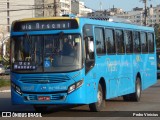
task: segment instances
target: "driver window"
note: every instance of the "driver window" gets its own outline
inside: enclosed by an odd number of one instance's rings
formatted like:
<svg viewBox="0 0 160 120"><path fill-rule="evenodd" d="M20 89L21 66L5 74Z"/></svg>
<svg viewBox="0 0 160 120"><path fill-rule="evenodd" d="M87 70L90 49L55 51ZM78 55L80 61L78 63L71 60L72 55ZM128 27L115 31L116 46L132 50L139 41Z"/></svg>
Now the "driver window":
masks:
<svg viewBox="0 0 160 120"><path fill-rule="evenodd" d="M93 31L93 26L91 25L85 25L83 29L84 41L85 46L84 44L84 51L83 49L84 53L84 57L82 58L85 58L85 67L86 73L90 71L94 65L95 61L94 50L94 46Z"/></svg>

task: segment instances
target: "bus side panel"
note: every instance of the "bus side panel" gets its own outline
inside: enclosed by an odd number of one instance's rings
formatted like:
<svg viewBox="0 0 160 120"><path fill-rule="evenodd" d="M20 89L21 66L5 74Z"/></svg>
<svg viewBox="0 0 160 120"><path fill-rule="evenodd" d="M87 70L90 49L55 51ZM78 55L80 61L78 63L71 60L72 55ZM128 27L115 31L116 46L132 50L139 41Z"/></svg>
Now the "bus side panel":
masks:
<svg viewBox="0 0 160 120"><path fill-rule="evenodd" d="M133 68L132 61L132 55L119 55L118 58L118 62L117 60L118 64L118 70L117 72L119 81L120 83L119 88L118 92L119 90L119 94L120 96L123 95L128 94L133 92L133 85L134 87L133 80L133 71L132 66Z"/></svg>
<svg viewBox="0 0 160 120"><path fill-rule="evenodd" d="M85 88L86 92L86 102L87 104L96 102L97 100L97 95L96 97L97 89L97 84L96 86L97 80L97 74L98 76L96 69L95 65L86 75L85 78L86 85L85 83L86 90Z"/></svg>
<svg viewBox="0 0 160 120"><path fill-rule="evenodd" d="M148 54L141 54L140 60L140 64L141 68L140 66L141 72L140 70L141 78L142 86L142 90L147 87L147 85L149 81L149 73L150 75L148 67L149 67L148 61L149 63L148 58Z"/></svg>
<svg viewBox="0 0 160 120"><path fill-rule="evenodd" d="M157 71L156 56L155 54L149 54L148 57L147 70L148 68L148 76L146 81L147 81L145 85L144 89L147 88L152 85L156 83L157 81L157 76L156 72L157 74L156 70Z"/></svg>
<svg viewBox="0 0 160 120"><path fill-rule="evenodd" d="M117 71L116 56L117 55L108 55L105 59L107 60L104 62L106 65L105 71L101 70L101 71L105 72L105 79L109 82L105 82L107 83L107 96L106 94L107 99L115 97L119 96L118 95L118 85L119 87L118 83L119 84L118 80Z"/></svg>
<svg viewBox="0 0 160 120"><path fill-rule="evenodd" d="M142 84L142 90L143 90L156 83L156 60L155 60L156 58L154 54L137 54L133 55L133 72L134 78L133 76L134 88L133 87L135 93L135 81L138 73L140 73L141 80Z"/></svg>
<svg viewBox="0 0 160 120"><path fill-rule="evenodd" d="M106 71L107 72L106 77L109 81L106 83L108 83L107 90L107 99L110 98L112 98L127 94L135 92L134 91L133 76L132 59L132 55L108 55L106 59L107 68Z"/></svg>
<svg viewBox="0 0 160 120"><path fill-rule="evenodd" d="M140 54L133 54L133 64L132 62L133 66L133 92L135 92L136 76L137 78L137 76L139 72L141 77L142 76L141 73L141 58Z"/></svg>

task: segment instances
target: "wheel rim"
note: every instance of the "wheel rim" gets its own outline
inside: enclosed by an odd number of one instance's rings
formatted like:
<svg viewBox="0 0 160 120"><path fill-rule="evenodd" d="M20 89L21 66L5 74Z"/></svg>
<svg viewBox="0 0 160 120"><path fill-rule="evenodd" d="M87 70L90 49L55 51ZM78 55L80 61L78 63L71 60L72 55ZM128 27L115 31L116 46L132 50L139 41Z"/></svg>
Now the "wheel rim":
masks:
<svg viewBox="0 0 160 120"><path fill-rule="evenodd" d="M103 98L102 93L99 89L97 96L98 100L98 106L100 106L102 102L102 98L103 100L102 96Z"/></svg>
<svg viewBox="0 0 160 120"><path fill-rule="evenodd" d="M139 99L141 92L140 83L138 81L137 86L137 96Z"/></svg>

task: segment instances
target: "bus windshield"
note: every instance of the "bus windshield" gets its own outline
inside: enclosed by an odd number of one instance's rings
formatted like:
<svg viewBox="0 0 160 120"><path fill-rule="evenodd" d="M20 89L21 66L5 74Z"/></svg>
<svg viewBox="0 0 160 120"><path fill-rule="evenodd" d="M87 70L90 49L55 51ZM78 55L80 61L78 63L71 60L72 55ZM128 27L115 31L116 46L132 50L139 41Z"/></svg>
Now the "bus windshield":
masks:
<svg viewBox="0 0 160 120"><path fill-rule="evenodd" d="M59 35L53 35L27 36L29 35L23 36L17 36L12 38L11 48L12 54L11 59L12 67L12 71L17 72L23 73L44 72L65 72L77 70L82 68L82 54L81 39L80 35L76 34L63 34Z"/></svg>

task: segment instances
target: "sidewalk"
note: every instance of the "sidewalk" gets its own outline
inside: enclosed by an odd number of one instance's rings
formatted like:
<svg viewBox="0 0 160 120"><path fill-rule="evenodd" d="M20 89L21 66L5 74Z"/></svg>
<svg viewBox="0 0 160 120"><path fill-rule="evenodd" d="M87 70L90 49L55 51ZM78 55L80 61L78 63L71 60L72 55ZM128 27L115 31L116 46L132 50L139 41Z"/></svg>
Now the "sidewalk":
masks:
<svg viewBox="0 0 160 120"><path fill-rule="evenodd" d="M0 87L0 93L3 92L10 92L10 86L5 86L7 87Z"/></svg>

